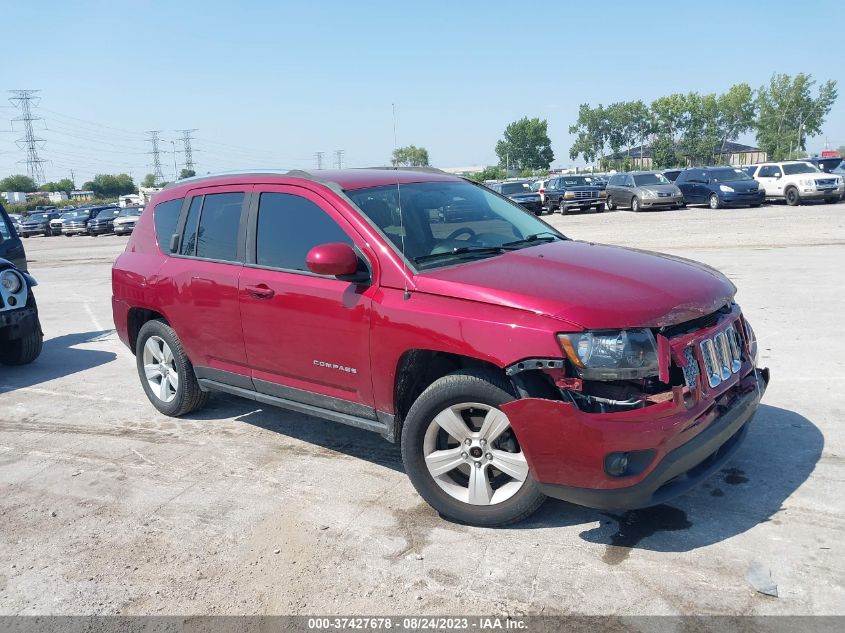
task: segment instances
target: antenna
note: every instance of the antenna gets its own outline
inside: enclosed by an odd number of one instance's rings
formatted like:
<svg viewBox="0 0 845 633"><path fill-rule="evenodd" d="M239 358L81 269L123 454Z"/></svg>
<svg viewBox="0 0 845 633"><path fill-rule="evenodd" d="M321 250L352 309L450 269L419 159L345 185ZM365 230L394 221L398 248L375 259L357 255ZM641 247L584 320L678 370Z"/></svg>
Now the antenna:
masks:
<svg viewBox="0 0 845 633"><path fill-rule="evenodd" d="M401 200L401 190L399 180L398 163L393 167L396 171L396 182L398 201L398 207L400 222L400 239L403 270L404 296L404 300L410 299L410 292L408 286L408 278L407 261L405 253L405 233L403 215ZM398 148L396 126L396 116L395 103L392 103L393 130L394 144L394 156Z"/></svg>

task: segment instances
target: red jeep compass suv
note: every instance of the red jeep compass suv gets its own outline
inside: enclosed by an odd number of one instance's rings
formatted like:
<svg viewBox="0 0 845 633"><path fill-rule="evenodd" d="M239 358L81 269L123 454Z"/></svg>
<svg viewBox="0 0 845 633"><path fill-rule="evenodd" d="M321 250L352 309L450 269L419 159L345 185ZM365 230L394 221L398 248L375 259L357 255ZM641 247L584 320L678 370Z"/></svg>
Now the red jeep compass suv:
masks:
<svg viewBox="0 0 845 633"><path fill-rule="evenodd" d="M148 205L113 269L113 315L120 338L135 353L142 386L153 405L164 414L178 417L198 409L214 389L376 432L400 445L405 468L415 488L441 515L476 525L500 525L527 517L548 495L596 508L619 509L654 505L685 491L720 468L741 442L768 382L768 371L756 369L757 344L752 330L733 301L735 286L716 270L681 258L570 240L516 204L482 186L434 170L364 170L227 174L184 180L164 188Z"/></svg>

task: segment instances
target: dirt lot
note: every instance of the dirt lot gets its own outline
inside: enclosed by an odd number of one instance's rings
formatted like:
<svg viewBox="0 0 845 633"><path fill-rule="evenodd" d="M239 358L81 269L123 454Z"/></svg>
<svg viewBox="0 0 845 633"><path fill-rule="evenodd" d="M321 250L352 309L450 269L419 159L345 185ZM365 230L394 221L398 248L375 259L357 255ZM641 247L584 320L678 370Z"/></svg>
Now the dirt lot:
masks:
<svg viewBox="0 0 845 633"><path fill-rule="evenodd" d="M550 221L574 238L661 250L704 261L725 271L739 287L738 299L755 328L773 378L748 439L728 469L691 494L654 509L615 515L550 501L527 523L503 530L476 529L443 521L420 500L405 477L396 447L368 433L222 395L213 396L207 409L183 421L162 417L146 401L135 372L134 359L113 334L110 307L110 265L127 238L33 238L26 241L46 335L44 353L32 366L0 371L0 614L488 613L680 614L845 614L845 543L843 385L845 378L845 340L842 336L845 205L712 211L703 209L635 215L627 212L555 217ZM758 594L745 578L752 564L770 571L780 597Z"/></svg>

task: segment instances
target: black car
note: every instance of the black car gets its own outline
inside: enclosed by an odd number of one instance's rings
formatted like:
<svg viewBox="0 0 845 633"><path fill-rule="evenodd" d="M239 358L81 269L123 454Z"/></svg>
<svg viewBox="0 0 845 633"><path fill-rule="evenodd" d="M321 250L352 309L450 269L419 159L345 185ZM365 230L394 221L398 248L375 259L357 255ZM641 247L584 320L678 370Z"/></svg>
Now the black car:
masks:
<svg viewBox="0 0 845 633"><path fill-rule="evenodd" d="M22 242L16 231L13 223L1 203L0 205L0 260L8 260L18 268L23 271L27 271L27 265L24 247Z"/></svg>
<svg viewBox="0 0 845 633"><path fill-rule="evenodd" d="M665 177L671 182L675 182L680 174L684 169L667 169L662 172Z"/></svg>
<svg viewBox="0 0 845 633"><path fill-rule="evenodd" d="M843 161L842 157L810 157L812 158L800 159L804 162L810 163L816 167L821 171L827 173L833 173L834 171Z"/></svg>
<svg viewBox="0 0 845 633"><path fill-rule="evenodd" d="M748 175L743 169L731 167L707 167L703 168L690 168L682 171L674 183L680 188L685 200L688 204L707 204L712 210L727 206L745 206L758 207L766 200L766 191L759 187L759 183Z"/></svg>
<svg viewBox="0 0 845 633"><path fill-rule="evenodd" d="M0 364L11 365L22 365L33 361L41 352L43 338L32 288L37 285L34 279L26 272L26 260L22 244L13 229L5 211L0 204Z"/></svg>
<svg viewBox="0 0 845 633"><path fill-rule="evenodd" d="M89 220L87 226L89 235L94 236L113 232L114 228L114 221L120 213L120 208L116 207L112 207L101 210Z"/></svg>
<svg viewBox="0 0 845 633"><path fill-rule="evenodd" d="M507 197L538 216L542 214L543 210L540 193L532 191L529 181L515 181L511 182L494 183L488 186L490 189L498 193Z"/></svg>
<svg viewBox="0 0 845 633"><path fill-rule="evenodd" d="M56 211L49 211L47 212L38 212L32 213L21 221L21 229L20 233L22 237L27 238L33 235L42 235L46 237L51 235L50 221L60 216Z"/></svg>
<svg viewBox="0 0 845 633"><path fill-rule="evenodd" d="M564 214L573 209L577 208L586 211L593 207L600 213L605 210L606 191L601 187L596 185L592 177L580 175L555 176L550 180L545 190L545 201L550 212L557 211Z"/></svg>

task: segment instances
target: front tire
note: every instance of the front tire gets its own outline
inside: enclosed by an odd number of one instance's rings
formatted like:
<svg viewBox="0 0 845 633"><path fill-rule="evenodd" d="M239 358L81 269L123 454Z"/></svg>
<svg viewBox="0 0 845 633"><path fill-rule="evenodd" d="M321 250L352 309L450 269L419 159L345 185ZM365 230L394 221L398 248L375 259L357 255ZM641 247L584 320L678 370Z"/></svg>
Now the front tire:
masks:
<svg viewBox="0 0 845 633"><path fill-rule="evenodd" d="M800 202L800 195L798 191L795 187L789 187L785 193L785 200L787 205L792 206L797 206Z"/></svg>
<svg viewBox="0 0 845 633"><path fill-rule="evenodd" d="M598 204L600 205L596 205L595 209L597 213L601 213L604 212L605 208L605 205L603 204Z"/></svg>
<svg viewBox="0 0 845 633"><path fill-rule="evenodd" d="M39 325L37 329L21 338L3 344L3 346L0 350L0 364L7 365L24 365L32 362L41 354L43 343L43 337Z"/></svg>
<svg viewBox="0 0 845 633"><path fill-rule="evenodd" d="M634 196L631 201L631 211L636 213L640 211L641 207L640 201L638 197Z"/></svg>
<svg viewBox="0 0 845 633"><path fill-rule="evenodd" d="M139 331L136 344L136 365L143 388L149 400L161 413L173 417L178 417L199 409L207 403L208 393L200 389L191 362L188 358L176 333L168 324L159 320L152 320L145 323Z"/></svg>
<svg viewBox="0 0 845 633"><path fill-rule="evenodd" d="M715 210L720 208L721 204L719 200L718 195L714 193L712 193L709 198L709 205L710 209Z"/></svg>
<svg viewBox="0 0 845 633"><path fill-rule="evenodd" d="M401 449L404 466L416 490L442 516L467 524L489 527L505 525L522 520L535 512L545 499L530 474L526 460L506 416L499 407L515 398L511 386L504 377L493 371L479 370L462 370L438 379L423 392L412 406L404 422L401 437Z"/></svg>

